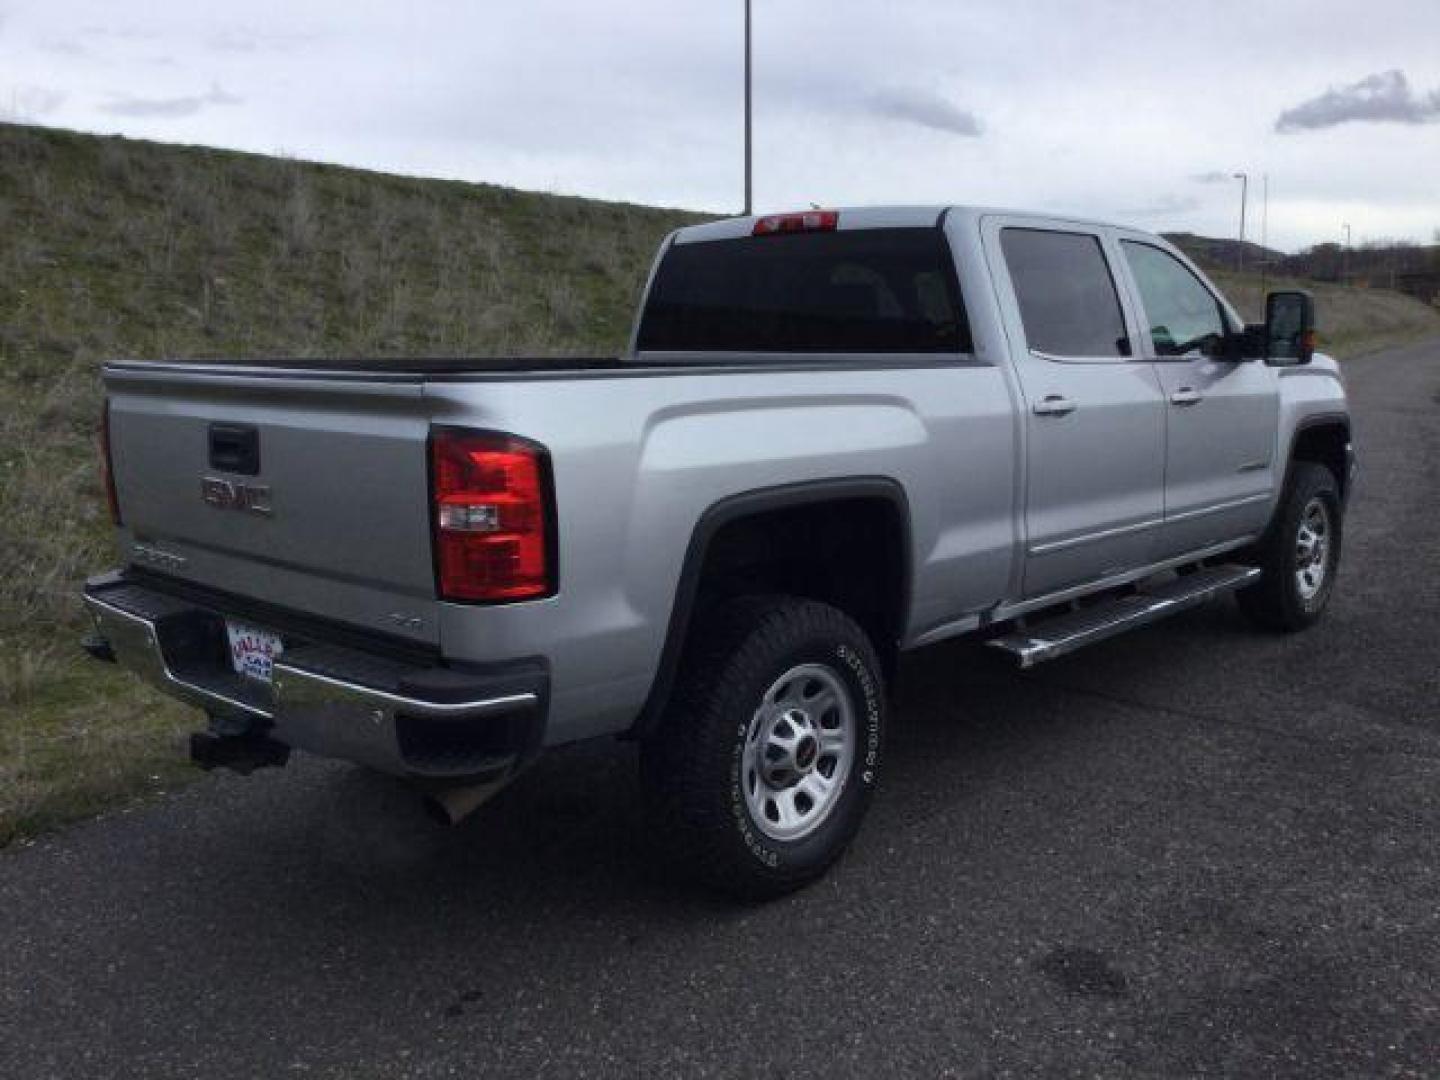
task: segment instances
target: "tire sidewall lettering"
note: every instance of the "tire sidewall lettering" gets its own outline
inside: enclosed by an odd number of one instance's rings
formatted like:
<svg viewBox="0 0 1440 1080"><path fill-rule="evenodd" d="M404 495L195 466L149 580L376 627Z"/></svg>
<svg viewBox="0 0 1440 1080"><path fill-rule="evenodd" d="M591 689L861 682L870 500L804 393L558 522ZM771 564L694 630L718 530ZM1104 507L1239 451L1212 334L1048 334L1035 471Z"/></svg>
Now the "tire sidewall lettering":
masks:
<svg viewBox="0 0 1440 1080"><path fill-rule="evenodd" d="M730 808L743 844L758 861L772 869L779 865L780 852L770 845L754 826L745 803L743 788L743 755L749 726L741 724L732 754L730 794Z"/></svg>
<svg viewBox="0 0 1440 1080"><path fill-rule="evenodd" d="M866 787L873 787L878 777L880 758L882 716L879 689L862 657L846 644L836 646L835 654L840 663L852 673L860 687L865 716L863 749L865 753L860 760L859 779Z"/></svg>

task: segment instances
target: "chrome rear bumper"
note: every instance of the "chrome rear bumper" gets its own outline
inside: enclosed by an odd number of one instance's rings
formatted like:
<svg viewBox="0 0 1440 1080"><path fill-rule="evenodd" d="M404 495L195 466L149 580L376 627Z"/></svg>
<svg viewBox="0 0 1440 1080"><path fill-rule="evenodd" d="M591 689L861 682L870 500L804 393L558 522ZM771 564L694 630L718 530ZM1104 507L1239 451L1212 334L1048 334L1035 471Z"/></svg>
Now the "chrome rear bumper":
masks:
<svg viewBox="0 0 1440 1080"><path fill-rule="evenodd" d="M114 572L88 581L83 597L99 636L86 644L92 655L110 658L168 694L242 729L254 731L291 747L356 762L396 775L461 780L502 771L538 750L542 736L547 680L543 663L525 660L492 668L429 666L286 633L278 626L285 646L269 684L237 674L230 668L225 643L223 602L198 604Z"/></svg>

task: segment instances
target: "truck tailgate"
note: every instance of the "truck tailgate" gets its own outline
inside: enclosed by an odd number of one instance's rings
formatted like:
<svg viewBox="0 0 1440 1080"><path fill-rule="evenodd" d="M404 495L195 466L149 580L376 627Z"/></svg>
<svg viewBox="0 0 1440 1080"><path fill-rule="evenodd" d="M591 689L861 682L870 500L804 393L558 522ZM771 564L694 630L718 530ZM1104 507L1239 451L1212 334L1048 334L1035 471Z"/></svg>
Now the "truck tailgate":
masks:
<svg viewBox="0 0 1440 1080"><path fill-rule="evenodd" d="M426 406L421 379L357 378L322 373L209 371L113 367L106 370L111 451L122 520L121 547L133 564L220 591L280 603L303 613L432 644L438 642L430 524Z"/></svg>

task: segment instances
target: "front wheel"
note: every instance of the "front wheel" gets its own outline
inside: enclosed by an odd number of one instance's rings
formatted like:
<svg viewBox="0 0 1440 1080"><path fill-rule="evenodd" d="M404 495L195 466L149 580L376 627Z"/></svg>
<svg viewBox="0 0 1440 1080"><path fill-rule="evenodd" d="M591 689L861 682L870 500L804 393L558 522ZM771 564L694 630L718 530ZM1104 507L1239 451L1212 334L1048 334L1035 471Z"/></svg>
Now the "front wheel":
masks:
<svg viewBox="0 0 1440 1080"><path fill-rule="evenodd" d="M774 897L798 888L821 876L856 835L878 779L884 716L884 696L878 660L867 636L847 615L827 605L789 597L750 597L729 603L698 628L671 705L657 731L642 748L642 770L650 813L672 858L710 885L751 900Z"/></svg>
<svg viewBox="0 0 1440 1080"><path fill-rule="evenodd" d="M1335 477L1325 466L1309 462L1296 462L1275 517L1257 549L1256 560L1263 572L1260 581L1237 594L1241 609L1257 626L1290 633L1307 627L1320 619L1332 593L1340 559L1343 523L1341 502Z"/></svg>

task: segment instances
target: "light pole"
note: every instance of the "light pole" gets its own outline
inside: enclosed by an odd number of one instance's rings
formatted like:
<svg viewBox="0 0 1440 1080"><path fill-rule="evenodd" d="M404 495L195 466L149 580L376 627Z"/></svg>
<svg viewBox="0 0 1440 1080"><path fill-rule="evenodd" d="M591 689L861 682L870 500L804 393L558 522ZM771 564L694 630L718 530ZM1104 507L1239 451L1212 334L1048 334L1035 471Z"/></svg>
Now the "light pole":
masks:
<svg viewBox="0 0 1440 1080"><path fill-rule="evenodd" d="M751 0L744 0L744 205L743 214L748 217L752 212L752 98L751 19Z"/></svg>
<svg viewBox="0 0 1440 1080"><path fill-rule="evenodd" d="M1341 223L1345 234L1345 241L1342 248L1341 259L1341 265L1340 284L1344 285L1348 275L1348 257L1351 244L1351 225L1348 223Z"/></svg>
<svg viewBox="0 0 1440 1080"><path fill-rule="evenodd" d="M1233 174L1233 178L1240 179L1242 183L1242 189L1240 213L1239 242L1236 255L1236 269L1238 273L1243 271L1243 247L1245 240L1246 205L1248 194L1248 174L1244 172L1237 172Z"/></svg>
<svg viewBox="0 0 1440 1080"><path fill-rule="evenodd" d="M1270 262L1270 257L1268 247L1268 172L1262 175L1262 207L1261 238L1260 245L1262 249L1261 264L1261 294L1263 299L1265 291L1268 266Z"/></svg>

